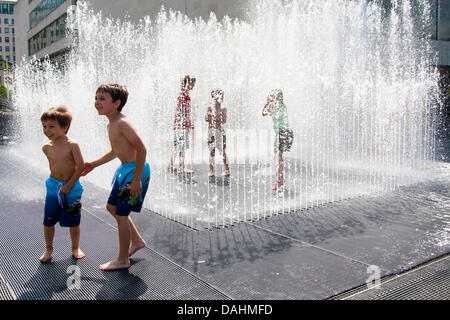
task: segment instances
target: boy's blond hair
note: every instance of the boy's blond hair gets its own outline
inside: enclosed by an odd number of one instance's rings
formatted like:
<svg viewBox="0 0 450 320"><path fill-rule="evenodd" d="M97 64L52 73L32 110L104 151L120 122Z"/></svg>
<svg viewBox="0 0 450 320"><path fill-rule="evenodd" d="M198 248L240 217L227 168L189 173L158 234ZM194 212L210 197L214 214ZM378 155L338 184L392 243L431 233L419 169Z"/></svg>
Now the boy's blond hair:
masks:
<svg viewBox="0 0 450 320"><path fill-rule="evenodd" d="M41 122L51 120L57 121L59 125L63 128L65 127L67 128L66 133L68 132L72 119L72 115L68 109L64 106L56 106L58 107L53 107L44 112L41 116Z"/></svg>

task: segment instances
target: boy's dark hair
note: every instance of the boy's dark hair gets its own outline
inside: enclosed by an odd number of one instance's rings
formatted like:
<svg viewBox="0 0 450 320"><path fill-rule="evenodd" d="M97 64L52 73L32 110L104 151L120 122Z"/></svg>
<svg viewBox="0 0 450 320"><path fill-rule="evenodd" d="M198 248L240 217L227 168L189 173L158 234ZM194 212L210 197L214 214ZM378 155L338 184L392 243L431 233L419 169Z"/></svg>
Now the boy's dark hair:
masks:
<svg viewBox="0 0 450 320"><path fill-rule="evenodd" d="M120 113L127 101L128 96L128 92L125 86L119 84L113 83L109 83L107 84L103 84L99 86L96 92L97 93L100 91L109 93L111 95L113 102L120 100L121 102L117 110L118 110Z"/></svg>
<svg viewBox="0 0 450 320"><path fill-rule="evenodd" d="M41 122L51 120L57 121L60 126L63 127L67 127L66 133L68 132L72 119L72 115L69 111L65 106L56 106L58 107L53 107L44 112L41 117Z"/></svg>
<svg viewBox="0 0 450 320"><path fill-rule="evenodd" d="M189 82L190 83L197 81L195 77L190 77L192 76L188 74L184 76L185 77L181 79L181 88L182 90L186 89L186 88Z"/></svg>

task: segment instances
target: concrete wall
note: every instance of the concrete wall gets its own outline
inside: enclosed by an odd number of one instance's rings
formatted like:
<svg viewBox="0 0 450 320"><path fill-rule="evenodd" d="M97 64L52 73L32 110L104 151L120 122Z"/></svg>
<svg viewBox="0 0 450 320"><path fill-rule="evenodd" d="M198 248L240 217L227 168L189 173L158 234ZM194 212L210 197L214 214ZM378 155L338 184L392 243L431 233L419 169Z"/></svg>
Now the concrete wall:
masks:
<svg viewBox="0 0 450 320"><path fill-rule="evenodd" d="M27 42L28 20L28 10L27 12L28 4L28 0L20 0L16 3L14 12L15 14L15 19L16 55L16 61L19 65L22 59L22 58L27 52Z"/></svg>

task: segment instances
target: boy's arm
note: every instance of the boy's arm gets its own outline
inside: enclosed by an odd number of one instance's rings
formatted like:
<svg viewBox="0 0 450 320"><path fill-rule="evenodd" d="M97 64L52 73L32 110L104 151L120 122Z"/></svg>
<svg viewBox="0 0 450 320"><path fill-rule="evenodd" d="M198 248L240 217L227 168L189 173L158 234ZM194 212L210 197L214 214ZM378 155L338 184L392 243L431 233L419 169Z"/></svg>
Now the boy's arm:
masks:
<svg viewBox="0 0 450 320"><path fill-rule="evenodd" d="M131 186L131 195L134 197L139 195L141 191L142 187L141 178L145 163L147 151L143 142L137 133L135 128L131 124L128 120L121 122L119 126L121 132L129 142L136 151L136 166Z"/></svg>
<svg viewBox="0 0 450 320"><path fill-rule="evenodd" d="M84 162L82 154L79 145L75 142L71 142L70 145L71 152L76 166L76 168L74 172L71 177L65 185L61 187L60 193L68 193L72 189L73 185L77 182L84 170Z"/></svg>
<svg viewBox="0 0 450 320"><path fill-rule="evenodd" d="M42 147L43 154L44 153L47 157L47 151L48 145L46 144L45 143Z"/></svg>
<svg viewBox="0 0 450 320"><path fill-rule="evenodd" d="M223 119L222 117L223 123L221 124L225 124L227 120L227 109L228 108L224 107L222 113L223 111Z"/></svg>
<svg viewBox="0 0 450 320"><path fill-rule="evenodd" d="M205 121L209 123L211 120L211 108L212 107L208 106L207 111L205 117Z"/></svg>
<svg viewBox="0 0 450 320"><path fill-rule="evenodd" d="M262 116L266 116L269 115L269 106L270 102L268 100L264 107L262 111Z"/></svg>
<svg viewBox="0 0 450 320"><path fill-rule="evenodd" d="M110 151L106 153L106 154L94 161L84 163L84 170L81 175L84 176L86 175L95 168L108 162L116 158L116 156L112 149Z"/></svg>

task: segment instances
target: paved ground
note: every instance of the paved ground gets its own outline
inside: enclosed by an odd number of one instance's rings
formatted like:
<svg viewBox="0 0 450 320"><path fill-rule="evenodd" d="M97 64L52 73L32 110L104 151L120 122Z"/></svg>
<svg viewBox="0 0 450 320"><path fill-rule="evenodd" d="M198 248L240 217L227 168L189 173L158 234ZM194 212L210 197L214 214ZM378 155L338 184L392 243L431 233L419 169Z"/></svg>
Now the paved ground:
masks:
<svg viewBox="0 0 450 320"><path fill-rule="evenodd" d="M260 221L241 223L229 228L198 232L146 210L132 217L149 245L136 254L128 271L104 273L97 269L98 265L116 256L118 243L114 219L104 209L108 191L86 183L83 204L81 247L88 256L78 262L71 257L68 230L58 227L55 237L55 249L51 263L41 264L38 259L44 248L42 223L46 173L34 170L9 153L6 147L0 147L0 200L2 204L0 214L0 299L221 299L325 299L366 283L369 277L378 272L381 277L402 272L427 261L448 254L450 250L450 167L446 164L448 173L435 180L405 188L393 193L343 201L294 213L279 215ZM81 287L70 289L75 274L73 270L79 271ZM445 271L450 269L449 262L446 258L443 263Z"/></svg>

